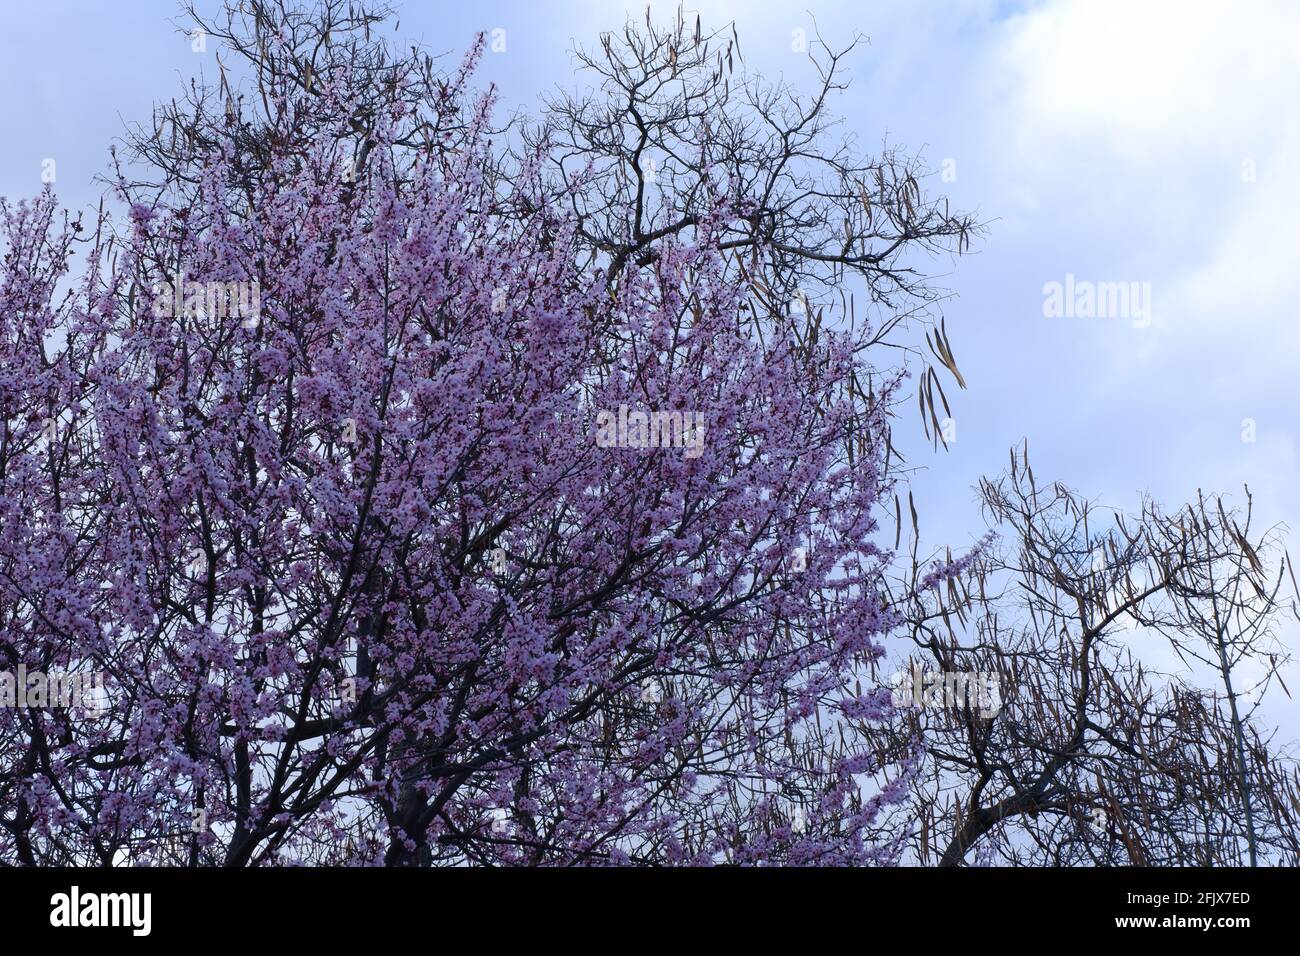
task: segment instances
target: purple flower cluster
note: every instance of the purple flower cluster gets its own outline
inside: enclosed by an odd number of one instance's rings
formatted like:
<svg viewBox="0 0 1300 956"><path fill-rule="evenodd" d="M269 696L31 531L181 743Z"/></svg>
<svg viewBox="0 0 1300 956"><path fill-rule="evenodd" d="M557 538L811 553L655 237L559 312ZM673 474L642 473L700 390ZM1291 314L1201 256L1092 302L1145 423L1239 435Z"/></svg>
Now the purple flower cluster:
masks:
<svg viewBox="0 0 1300 956"><path fill-rule="evenodd" d="M728 264L715 228L739 215L721 199L690 240L665 240L651 263L628 263L617 276L583 271L571 207L525 169L503 186L487 134L488 101L459 90L446 99L462 121L456 148L395 160L401 115L382 121L364 167L347 176L349 128L298 130L286 101L255 171L235 134L210 149L192 196L120 183L131 228L102 226L71 294L63 295L75 233L59 225L53 196L2 208L0 288L0 665L105 672L110 706L102 713L0 713L0 861L113 863L167 834L186 833L191 862L237 865L288 863L876 863L894 859L898 834L880 831L880 806L902 799L920 751L892 765L866 748L859 728L888 714L888 695L858 686L896 618L885 603L873 508L885 493L883 401L868 410L846 383L865 378L860 331L802 339L788 323L744 321L749 286ZM152 311L143 292L182 264L190 282L257 282L260 322L222 322ZM707 424L700 449L601 447L595 436L600 409L689 410ZM344 89L324 82L311 95L344 99Z"/></svg>

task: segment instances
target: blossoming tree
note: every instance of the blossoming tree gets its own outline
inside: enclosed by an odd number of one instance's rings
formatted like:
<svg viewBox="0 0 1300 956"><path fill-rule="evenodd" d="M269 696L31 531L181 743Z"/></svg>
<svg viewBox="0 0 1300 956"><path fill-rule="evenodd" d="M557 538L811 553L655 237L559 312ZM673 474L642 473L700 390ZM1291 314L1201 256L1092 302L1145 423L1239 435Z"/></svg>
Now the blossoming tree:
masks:
<svg viewBox="0 0 1300 956"><path fill-rule="evenodd" d="M273 3L231 6L215 34L246 59L247 73L165 111L115 173L122 214L87 226L61 218L53 195L3 208L4 256L0 270L0 657L5 668L102 671L108 706L8 710L1 717L0 856L8 863L203 864L869 863L894 861L904 835L880 811L906 794L920 754L915 741L873 747L862 730L891 707L869 675L897 615L885 594L875 511L890 491L888 424L896 375L869 364L884 328L789 311L790 289L845 270L871 278L882 302L924 298L905 252L965 243L970 223L923 201L910 168L827 164L854 217L834 253L807 208L779 200L799 179L755 178L717 153L728 137L699 130L691 156L674 146L679 179L653 205L617 171L643 154L603 151L573 170L549 120L526 134L492 127L493 94L473 87L475 51L449 76L420 54L396 58L369 36L376 15L329 3L310 17ZM671 66L720 92L707 39L679 22ZM688 421L687 430L597 441L600 421ZM691 116L628 121L683 132ZM656 46L641 67L666 72L669 58Z"/></svg>

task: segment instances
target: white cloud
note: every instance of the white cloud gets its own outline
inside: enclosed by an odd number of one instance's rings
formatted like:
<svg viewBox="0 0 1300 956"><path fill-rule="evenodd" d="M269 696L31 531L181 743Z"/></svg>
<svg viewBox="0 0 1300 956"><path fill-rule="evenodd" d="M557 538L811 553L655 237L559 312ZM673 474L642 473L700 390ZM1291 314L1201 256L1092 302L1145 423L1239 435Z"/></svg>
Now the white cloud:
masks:
<svg viewBox="0 0 1300 956"><path fill-rule="evenodd" d="M1232 4L1202 0L1052 0L1006 20L989 53L992 89L1001 93L1000 130L1013 147L1005 150L1007 193L1021 199L1019 229L1043 239L1058 220L1070 226L1053 253L1068 269L1084 259L1113 279L1150 278L1156 290L1156 322L1151 334L1125 337L1097 358L1096 382L1108 392L1163 392L1172 411L1181 400L1186 411L1212 397L1260 418L1271 411L1300 357L1300 326L1294 314L1300 286L1294 251L1300 246L1300 131L1300 4L1261 1Z"/></svg>
<svg viewBox="0 0 1300 956"><path fill-rule="evenodd" d="M1237 147L1237 155L1247 157L1294 115L1293 105L1300 86L1300 5L1284 1L1233 4L1203 0L1057 0L1010 19L1002 52L1004 65L1014 79L1023 146L1036 150L1103 148L1132 163L1178 163L1192 153L1217 153Z"/></svg>

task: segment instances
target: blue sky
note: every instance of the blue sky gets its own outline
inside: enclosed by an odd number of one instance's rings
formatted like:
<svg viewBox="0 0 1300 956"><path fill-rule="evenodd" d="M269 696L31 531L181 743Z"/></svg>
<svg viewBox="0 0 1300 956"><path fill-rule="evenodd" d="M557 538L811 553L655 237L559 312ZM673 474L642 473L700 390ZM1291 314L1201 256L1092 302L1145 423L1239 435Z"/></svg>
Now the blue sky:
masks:
<svg viewBox="0 0 1300 956"><path fill-rule="evenodd" d="M953 398L957 440L948 453L930 451L910 421L899 428L923 472L915 479L927 542L963 544L981 531L972 488L980 475L1004 468L1008 447L1028 438L1036 474L1063 480L1104 504L1132 508L1146 491L1173 508L1203 489L1235 494L1249 482L1262 520L1300 528L1297 393L1300 362L1300 110L1300 4L1251 0L1235 3L1086 0L909 0L784 3L695 1L685 8L715 27L735 19L750 70L798 84L812 80L806 61L791 49L794 30L818 28L833 43L860 32L871 39L850 60L854 83L834 106L867 149L888 141L923 153L934 170L953 160L956 181L931 183L990 223L976 255L932 265L954 297L944 306L949 334L970 389ZM39 191L43 159L57 161L56 187L64 203L79 209L97 201L109 143L198 70L215 75L214 45L199 55L169 21L179 14L173 0L133 0L128 4L57 0L6 8L0 39L0 95L7 134L0 155L0 194L13 199ZM402 35L435 51L459 52L476 30L505 29L506 51L486 56L482 77L498 82L507 105L529 107L544 88L574 83L569 49L623 23L623 2L511 3L482 0L473 4L399 3ZM1046 318L1042 287L1069 274L1082 280L1150 282L1154 320L1144 329L1123 318ZM1300 738L1300 708L1283 700L1275 712L1290 737ZM673 16L677 3L652 3L656 17ZM1242 441L1245 419L1253 420L1255 441ZM1287 683L1300 688L1300 672L1293 665Z"/></svg>

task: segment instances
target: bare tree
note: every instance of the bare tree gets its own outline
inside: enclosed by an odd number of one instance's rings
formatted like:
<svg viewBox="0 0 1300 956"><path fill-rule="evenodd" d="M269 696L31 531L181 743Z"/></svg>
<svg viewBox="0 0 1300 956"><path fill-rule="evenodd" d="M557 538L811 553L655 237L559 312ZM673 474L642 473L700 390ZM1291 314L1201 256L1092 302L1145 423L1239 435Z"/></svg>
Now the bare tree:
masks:
<svg viewBox="0 0 1300 956"><path fill-rule="evenodd" d="M1100 509L1060 483L1037 484L1025 451L1013 452L1009 474L981 483L982 506L1001 539L985 543L961 576L937 583L909 611L913 664L939 672L990 675L1001 690L999 706L984 711L972 700L922 701L878 737L883 752L921 733L927 741L929 762L915 784L917 823L912 845L918 862L954 866L973 859L1025 865L1228 865L1298 862L1300 851L1295 815L1300 787L1294 759L1280 751L1255 714L1260 698L1277 683L1287 655L1274 633L1280 613L1296 614L1297 601L1282 588L1293 577L1276 528L1251 539L1251 498L1241 512L1202 499L1171 515L1148 499L1133 517ZM924 574L923 562L913 559L912 580Z"/></svg>
<svg viewBox="0 0 1300 956"><path fill-rule="evenodd" d="M574 54L582 79L595 78L595 88L552 95L537 122L524 124L521 157L544 155L543 171L572 205L594 265L615 278L626 264L652 264L665 242L689 240L715 196L725 196L744 216L720 225L732 268L753 284L749 315L755 323L792 322L814 342L826 321L871 328L863 347L896 349L920 364L917 396L926 433L941 441L940 419L951 413L936 367L944 366L962 388L966 387L942 322L935 323L934 305L945 295L927 275L931 258L965 253L983 230L976 218L921 190L928 172L920 158L885 144L877 155L864 150L852 135L842 135L832 101L848 85L847 62L865 40L860 35L835 48L816 35L808 44L809 92L747 75L735 25L711 32L679 11L668 25L630 18L621 31L602 34L597 50L579 48ZM914 322L923 327L926 347L900 333ZM870 302L860 313L851 290L861 286ZM864 395L876 393L871 383L857 383Z"/></svg>
<svg viewBox="0 0 1300 956"><path fill-rule="evenodd" d="M613 273L626 261L649 262L660 241L696 228L712 194L724 194L747 212L743 222L729 225L726 246L744 256L770 255L769 272L791 297L803 286L840 286L849 275L861 277L875 300L885 303L933 294L907 257L922 249L933 252L967 248L977 227L971 216L950 211L945 201L923 196L919 183L926 173L919 160L888 148L879 156L864 155L851 138L835 138L838 122L829 107L834 95L846 88L845 62L863 37L835 49L818 37L809 46L808 57L814 81L808 94L746 76L735 26L705 34L698 17L691 24L679 12L667 27L654 24L647 13L644 28L630 19L621 32L602 34L599 50L577 50L577 64L599 81L596 90L554 96L528 139L560 146L549 155L557 180L584 188L569 191L591 247L608 257Z"/></svg>

